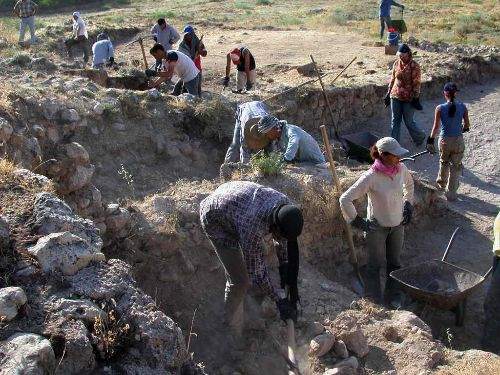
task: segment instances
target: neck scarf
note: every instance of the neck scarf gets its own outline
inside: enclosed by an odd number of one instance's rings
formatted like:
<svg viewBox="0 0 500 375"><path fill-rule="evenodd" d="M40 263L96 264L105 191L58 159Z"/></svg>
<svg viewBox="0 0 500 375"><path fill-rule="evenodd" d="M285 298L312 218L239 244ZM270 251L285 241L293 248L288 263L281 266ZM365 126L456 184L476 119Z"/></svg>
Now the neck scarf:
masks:
<svg viewBox="0 0 500 375"><path fill-rule="evenodd" d="M384 174L391 178L392 178L397 174L399 173L401 168L399 164L395 166L388 166L382 163L381 159L376 159L371 168L373 170L376 172Z"/></svg>

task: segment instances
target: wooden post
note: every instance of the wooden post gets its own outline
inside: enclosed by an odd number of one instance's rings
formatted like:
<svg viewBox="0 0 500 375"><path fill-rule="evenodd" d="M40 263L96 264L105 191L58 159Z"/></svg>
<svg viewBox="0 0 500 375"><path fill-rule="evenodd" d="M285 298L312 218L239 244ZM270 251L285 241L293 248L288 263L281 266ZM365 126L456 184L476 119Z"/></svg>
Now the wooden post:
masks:
<svg viewBox="0 0 500 375"><path fill-rule="evenodd" d="M138 41L140 45L143 57L143 58L145 69L149 69L148 64L144 47L143 39L141 38L139 38Z"/></svg>

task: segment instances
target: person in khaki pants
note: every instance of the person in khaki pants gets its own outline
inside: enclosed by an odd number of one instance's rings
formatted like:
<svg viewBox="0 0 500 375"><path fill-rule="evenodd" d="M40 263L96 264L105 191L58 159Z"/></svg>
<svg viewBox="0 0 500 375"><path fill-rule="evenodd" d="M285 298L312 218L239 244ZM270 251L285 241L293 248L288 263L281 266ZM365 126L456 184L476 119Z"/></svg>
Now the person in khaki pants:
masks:
<svg viewBox="0 0 500 375"><path fill-rule="evenodd" d="M456 83L449 82L444 85L443 94L447 102L436 106L434 124L430 135L427 140L427 150L433 154L436 152L434 141L439 128L440 129L439 140L440 164L438 175L436 182L438 188L444 190L447 200L452 201L457 200L457 192L459 185L459 178L462 168L462 163L465 147L463 133L470 131L470 125L467 108L462 102L456 99L456 93L458 90Z"/></svg>

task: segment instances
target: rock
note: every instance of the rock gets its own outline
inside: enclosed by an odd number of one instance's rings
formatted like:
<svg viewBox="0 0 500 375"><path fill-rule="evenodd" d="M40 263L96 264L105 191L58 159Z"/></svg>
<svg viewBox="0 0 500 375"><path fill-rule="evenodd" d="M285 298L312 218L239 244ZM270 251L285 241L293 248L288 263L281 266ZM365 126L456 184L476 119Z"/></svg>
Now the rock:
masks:
<svg viewBox="0 0 500 375"><path fill-rule="evenodd" d="M40 57L36 58L33 58L31 62L32 68L38 70L42 72L52 72L57 69L57 65L55 64L47 58L45 57Z"/></svg>
<svg viewBox="0 0 500 375"><path fill-rule="evenodd" d="M30 138L26 138L24 145L25 149L28 150L32 159L37 159L37 161L43 160L42 159L42 153L40 145L37 138L35 137L28 137Z"/></svg>
<svg viewBox="0 0 500 375"><path fill-rule="evenodd" d="M54 352L49 341L41 336L29 333L16 333L4 341L0 342L0 375L18 374L27 375L36 375L53 374L56 364Z"/></svg>
<svg viewBox="0 0 500 375"><path fill-rule="evenodd" d="M7 248L9 244L10 240L10 231L9 224L6 218L2 216L0 216L0 249L3 250Z"/></svg>
<svg viewBox="0 0 500 375"><path fill-rule="evenodd" d="M415 326L428 333L429 334L433 334L429 326L417 316L413 313L409 311L400 310L395 318L395 322L394 327L409 326Z"/></svg>
<svg viewBox="0 0 500 375"><path fill-rule="evenodd" d="M26 294L22 288L18 287L7 287L0 289L0 319L3 319L7 321L10 321L16 317L18 313L20 307L27 303L27 299Z"/></svg>
<svg viewBox="0 0 500 375"><path fill-rule="evenodd" d="M356 357L352 356L338 363L337 363L335 367L341 368L342 367L349 367L355 369L356 369L359 367L359 363Z"/></svg>
<svg viewBox="0 0 500 375"><path fill-rule="evenodd" d="M262 317L266 319L270 319L274 318L277 314L277 312L276 303L269 298L270 297L265 297L261 305L261 313Z"/></svg>
<svg viewBox="0 0 500 375"><path fill-rule="evenodd" d="M333 345L335 341L335 336L329 332L325 333L317 336L311 340L309 350L309 355L311 356L320 357L324 355L329 352Z"/></svg>
<svg viewBox="0 0 500 375"><path fill-rule="evenodd" d="M333 346L333 350L336 356L340 358L345 359L349 357L349 354L345 343L341 340L337 340L334 344Z"/></svg>
<svg viewBox="0 0 500 375"><path fill-rule="evenodd" d="M66 122L72 123L80 121L80 116L78 112L74 109L70 108L72 109L65 109L61 111L61 120L65 121Z"/></svg>
<svg viewBox="0 0 500 375"><path fill-rule="evenodd" d="M125 131L126 129L126 125L122 122L116 122L112 124L112 128L115 130L120 131Z"/></svg>
<svg viewBox="0 0 500 375"><path fill-rule="evenodd" d="M31 255L35 256L45 273L57 272L59 271L66 275L73 275L93 261L97 262L105 260L105 256L101 252L97 252L91 247L87 241L69 232L63 232L59 233L53 233L43 237L38 240L36 245L27 249Z"/></svg>
<svg viewBox="0 0 500 375"><path fill-rule="evenodd" d="M161 97L161 93L156 89L152 89L148 90L148 96L153 99L157 99Z"/></svg>
<svg viewBox="0 0 500 375"><path fill-rule="evenodd" d="M131 220L131 216L129 212L125 209L121 207L111 215L106 218L106 225L107 229L113 232L117 232L124 228L129 224Z"/></svg>
<svg viewBox="0 0 500 375"><path fill-rule="evenodd" d="M350 367L344 367L337 367L330 369L324 370L326 371L322 374L325 375L357 375L357 371L354 369Z"/></svg>
<svg viewBox="0 0 500 375"><path fill-rule="evenodd" d="M46 134L45 128L43 126L39 125L33 125L32 128L32 133L33 133L35 137L40 138L44 138Z"/></svg>
<svg viewBox="0 0 500 375"><path fill-rule="evenodd" d="M311 324L312 330L313 335L317 336L323 334L325 330L325 327L319 322L314 322Z"/></svg>
<svg viewBox="0 0 500 375"><path fill-rule="evenodd" d="M63 189L66 194L76 191L90 184L93 175L96 168L91 164L86 166L82 165L76 166L65 180L64 189Z"/></svg>
<svg viewBox="0 0 500 375"><path fill-rule="evenodd" d="M89 161L89 155L88 153L83 146L78 143L74 142L70 142L72 143L65 144L64 146L66 154L69 158L73 160L79 164L84 165L88 163Z"/></svg>
<svg viewBox="0 0 500 375"><path fill-rule="evenodd" d="M103 104L101 103L96 103L93 108L93 113L99 116L103 115L105 108Z"/></svg>
<svg viewBox="0 0 500 375"><path fill-rule="evenodd" d="M106 313L94 303L85 299L81 299L75 300L63 298L58 298L60 299L51 300L44 305L45 309L51 313L62 317L66 319L82 320L91 326L98 317L104 321L106 318Z"/></svg>
<svg viewBox="0 0 500 375"><path fill-rule="evenodd" d="M344 342L349 351L353 352L356 356L362 358L366 356L369 352L369 348L367 340L360 328L355 330L346 332L342 332L339 336Z"/></svg>
<svg viewBox="0 0 500 375"><path fill-rule="evenodd" d="M107 215L111 215L116 213L119 212L120 207L119 204L113 203L109 204L108 204L106 208L106 213Z"/></svg>
<svg viewBox="0 0 500 375"><path fill-rule="evenodd" d="M298 73L305 76L311 76L316 74L314 67L314 65L312 62L310 63L299 66L296 68Z"/></svg>
<svg viewBox="0 0 500 375"><path fill-rule="evenodd" d="M1 117L0 118L0 142L7 142L10 138L13 132L13 128L10 124L5 118Z"/></svg>

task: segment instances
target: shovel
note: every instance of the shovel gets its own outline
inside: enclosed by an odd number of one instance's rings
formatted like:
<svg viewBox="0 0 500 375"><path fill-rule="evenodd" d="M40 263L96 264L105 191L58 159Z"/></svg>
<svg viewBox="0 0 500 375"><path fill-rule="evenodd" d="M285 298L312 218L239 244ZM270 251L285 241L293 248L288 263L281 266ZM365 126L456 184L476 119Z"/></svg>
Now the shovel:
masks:
<svg viewBox="0 0 500 375"><path fill-rule="evenodd" d="M360 274L358 261L355 248L354 246L352 230L341 214L345 233L349 249L349 260L353 268L353 272L351 276L350 284L354 292L361 296L364 296L364 284ZM328 133L325 125L320 126L320 127L325 147L326 154L329 162L331 172L338 198L341 192L341 188L340 181L336 172L335 166L331 150L330 142L328 137Z"/></svg>

